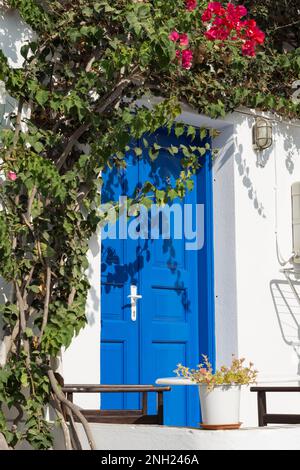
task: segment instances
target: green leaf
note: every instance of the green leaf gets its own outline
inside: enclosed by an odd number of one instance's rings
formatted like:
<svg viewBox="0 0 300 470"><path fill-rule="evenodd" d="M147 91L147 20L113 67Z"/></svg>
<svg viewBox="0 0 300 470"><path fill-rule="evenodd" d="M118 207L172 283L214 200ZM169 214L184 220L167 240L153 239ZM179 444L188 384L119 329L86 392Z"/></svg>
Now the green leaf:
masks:
<svg viewBox="0 0 300 470"><path fill-rule="evenodd" d="M28 290L35 293L40 293L40 287L36 285L32 285L28 286L27 290Z"/></svg>
<svg viewBox="0 0 300 470"><path fill-rule="evenodd" d="M29 384L28 380L28 376L26 372L23 372L21 375L21 383L23 387L27 388Z"/></svg>
<svg viewBox="0 0 300 470"><path fill-rule="evenodd" d="M153 152L151 148L149 151L149 156L151 160L151 161L155 161L159 156L159 152L157 151L158 152Z"/></svg>
<svg viewBox="0 0 300 470"><path fill-rule="evenodd" d="M192 126L188 126L187 135L192 137L192 139L194 139L196 135L196 128Z"/></svg>
<svg viewBox="0 0 300 470"><path fill-rule="evenodd" d="M166 195L165 191L161 190L156 190L155 193L156 200L157 204L161 205L162 204L166 201L165 200Z"/></svg>
<svg viewBox="0 0 300 470"><path fill-rule="evenodd" d="M35 98L38 104L43 107L44 105L47 101L49 97L49 92L45 90L39 89L35 95Z"/></svg>
<svg viewBox="0 0 300 470"><path fill-rule="evenodd" d="M178 197L178 194L176 190L174 189L172 189L168 191L168 196L170 199L172 201Z"/></svg>
<svg viewBox="0 0 300 470"><path fill-rule="evenodd" d="M24 332L27 338L29 338L33 337L33 332L31 328L27 327L25 330L25 332Z"/></svg>
<svg viewBox="0 0 300 470"><path fill-rule="evenodd" d="M186 183L187 189L190 191L192 191L194 187L194 181L192 180L187 180Z"/></svg>
<svg viewBox="0 0 300 470"><path fill-rule="evenodd" d="M182 125L177 125L175 128L175 134L177 138L181 137L184 134L185 130L184 126Z"/></svg>
<svg viewBox="0 0 300 470"><path fill-rule="evenodd" d="M136 155L137 156L141 156L143 152L143 151L140 147L136 147L135 146L134 151Z"/></svg>

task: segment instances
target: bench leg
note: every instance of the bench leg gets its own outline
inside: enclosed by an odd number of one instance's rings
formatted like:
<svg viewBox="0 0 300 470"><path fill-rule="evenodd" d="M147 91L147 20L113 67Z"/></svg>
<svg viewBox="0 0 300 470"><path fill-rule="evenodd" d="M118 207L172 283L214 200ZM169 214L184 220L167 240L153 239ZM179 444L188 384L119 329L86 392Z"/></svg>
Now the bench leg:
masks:
<svg viewBox="0 0 300 470"><path fill-rule="evenodd" d="M266 397L266 392L260 391L259 391L257 395L258 411L258 423L259 427L263 427L267 425L266 421L265 420L265 416L267 412Z"/></svg>
<svg viewBox="0 0 300 470"><path fill-rule="evenodd" d="M157 409L158 416L158 423L159 425L163 425L164 424L164 420L163 403L163 392L159 392L157 393L158 399L158 404L157 402L158 410Z"/></svg>
<svg viewBox="0 0 300 470"><path fill-rule="evenodd" d="M142 411L143 415L147 415L148 413L148 393L146 392L142 392Z"/></svg>

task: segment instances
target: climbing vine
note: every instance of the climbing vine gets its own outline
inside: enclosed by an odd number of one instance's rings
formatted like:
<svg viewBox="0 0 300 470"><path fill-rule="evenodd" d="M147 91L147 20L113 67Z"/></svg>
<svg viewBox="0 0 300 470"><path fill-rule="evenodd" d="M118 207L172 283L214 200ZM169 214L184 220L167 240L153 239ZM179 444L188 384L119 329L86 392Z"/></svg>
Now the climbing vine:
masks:
<svg viewBox="0 0 300 470"><path fill-rule="evenodd" d="M0 78L5 84L6 92L18 102L16 112L10 114L7 125L1 132L0 237L0 274L10 286L10 293L0 310L4 334L0 374L0 430L13 448L21 440L27 440L34 448L45 449L52 445L51 428L45 417L45 406L51 404L63 429L67 448L79 448L73 419L83 422L91 448L95 446L87 423L77 407L68 401L61 392L55 373L55 361L62 348L68 347L74 337L86 324L85 307L89 284L86 274L88 242L105 216L98 212L103 172L126 170L126 156L130 150L138 160L142 154L141 144L147 149L150 159L155 160L159 154L159 145L148 142L147 136L164 126L179 137L185 133L190 137L190 145L171 146L168 150L173 158L181 158L182 168L180 176L172 186L170 182L159 188L148 182L127 196L129 205L140 202L148 206L154 199L162 205L192 189L192 177L200 167L202 158L210 146L201 143L208 132L183 125L179 120L182 100L210 116L219 116L241 104L273 109L291 116L297 115L299 108L289 100L288 89L291 78L299 76L300 54L297 50L284 54L264 45L264 35L242 7L203 0L94 0L6 0L7 7L17 9L22 18L35 32L36 38L22 46L23 66L18 69L11 68L4 54L0 52ZM162 98L158 105L147 107L137 104L137 99L157 95ZM9 421L3 404L14 411L14 422ZM66 427L66 413L71 425Z"/></svg>

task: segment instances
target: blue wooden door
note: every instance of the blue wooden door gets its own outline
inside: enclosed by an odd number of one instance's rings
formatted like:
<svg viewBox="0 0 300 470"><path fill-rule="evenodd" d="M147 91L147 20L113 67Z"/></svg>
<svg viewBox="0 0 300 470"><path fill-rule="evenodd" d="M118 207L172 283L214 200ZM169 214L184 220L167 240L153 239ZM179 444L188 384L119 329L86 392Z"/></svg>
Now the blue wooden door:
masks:
<svg viewBox="0 0 300 470"><path fill-rule="evenodd" d="M102 243L102 289L101 382L109 384L153 384L158 377L173 376L177 364L181 363L194 367L199 363L201 353L208 353L209 347L208 317L213 311L208 312L207 292L205 288L212 273L207 269L211 236L205 225L210 223L211 196L209 154L203 160L203 167L195 178L195 188L182 201L174 199L169 218L158 209L150 215L148 239L105 239ZM180 160L162 149L173 143L178 144L178 139L162 130L150 138L162 147L158 158L152 163L145 148L139 162L129 154L127 170L121 175L116 172L105 178L103 197L108 200L117 199L120 194L132 195L136 187L150 180L156 187L161 188L178 178L181 170ZM165 425L197 426L200 420L199 403L196 387L173 387L171 392L165 394ZM200 251L187 249L186 227L195 229L197 204L206 204L204 227L198 219L198 232L205 229L209 237ZM101 404L102 409L133 408L139 406L139 398L128 394L123 396L104 394ZM129 298L131 284L135 285L142 298L138 301L137 320L132 322ZM149 405L152 412L155 408L155 398L151 397ZM189 143L187 137L180 137L181 143ZM181 220L182 235L179 227L174 227ZM117 232L120 223L116 225Z"/></svg>

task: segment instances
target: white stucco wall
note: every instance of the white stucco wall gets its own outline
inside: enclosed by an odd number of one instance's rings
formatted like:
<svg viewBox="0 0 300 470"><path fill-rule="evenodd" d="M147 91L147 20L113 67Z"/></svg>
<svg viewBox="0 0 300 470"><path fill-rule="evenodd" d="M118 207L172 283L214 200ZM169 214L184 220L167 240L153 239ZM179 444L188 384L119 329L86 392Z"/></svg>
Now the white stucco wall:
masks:
<svg viewBox="0 0 300 470"><path fill-rule="evenodd" d="M100 331L100 295L101 263L101 257L100 234L96 234L90 241L90 250L88 254L89 264L89 268L87 273L91 286L88 297L86 309L87 321L87 325L73 341L70 347L63 353L62 364L62 372L64 377L65 383L72 384L100 384ZM77 404L81 407L98 409L100 404L99 396L95 394L81 394L74 397Z"/></svg>
<svg viewBox="0 0 300 470"><path fill-rule="evenodd" d="M9 65L13 67L20 67L24 60L20 53L20 49L25 42L32 39L34 35L32 31L25 22L24 23L16 11L3 8L0 2L0 48L8 59Z"/></svg>
<svg viewBox="0 0 300 470"><path fill-rule="evenodd" d="M300 372L300 308L285 279L277 259L275 231L277 227L280 250L284 259L289 259L292 250L291 203L291 184L300 179L300 121L286 122L271 114L264 115L272 120L274 144L259 156L252 148L252 127L255 121L255 112L245 109L241 109L222 120L212 120L186 109L181 118L189 124L218 128L221 134L214 141L214 146L221 151L213 163L215 287L215 317L217 366L230 363L232 354L251 360L259 371L259 383L283 384L297 384L297 377ZM300 396L296 394L268 394L268 408L269 412L300 413ZM256 395L245 388L242 395L241 419L246 426L257 425L257 414ZM265 167L258 165L258 157L264 161ZM277 212L276 207L276 187L277 191Z"/></svg>
<svg viewBox="0 0 300 470"><path fill-rule="evenodd" d="M292 246L291 213L291 184L300 179L300 123L278 123L274 116L268 115L273 121L274 143L271 148L262 153L261 157L266 161L264 169L257 165L257 155L252 146L252 129L254 118L244 114L236 113L227 118L233 125L228 134L228 129L223 132L216 143L222 150L214 165L215 221L215 272L216 306L216 332L217 364L228 362L229 356L234 353L253 361L259 372L260 381L267 377L270 381L285 377L295 377L299 371L299 306L286 283L276 256L275 228L276 218L275 190L276 182L275 171L277 167L278 219L278 234L280 250L286 260L291 256ZM300 413L300 396L296 395L276 395L270 396L270 411ZM242 402L242 421L248 425L256 424L256 397L245 390ZM276 281L284 296L279 295L278 288L274 285L274 300L271 294L271 285Z"/></svg>

